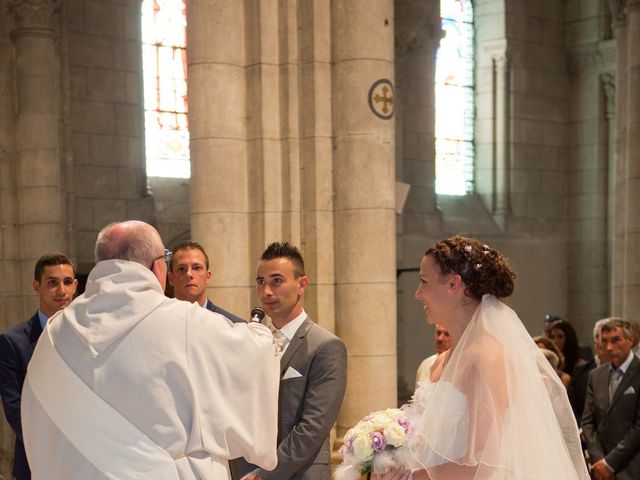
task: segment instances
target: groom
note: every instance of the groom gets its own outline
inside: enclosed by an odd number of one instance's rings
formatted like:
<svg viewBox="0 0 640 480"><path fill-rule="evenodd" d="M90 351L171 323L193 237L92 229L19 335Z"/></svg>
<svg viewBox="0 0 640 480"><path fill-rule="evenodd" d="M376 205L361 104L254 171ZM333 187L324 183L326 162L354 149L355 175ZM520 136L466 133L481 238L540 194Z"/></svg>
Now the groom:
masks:
<svg viewBox="0 0 640 480"><path fill-rule="evenodd" d="M308 279L305 274L303 258L297 248L286 243L271 243L262 254L257 271L256 288L263 307L272 320L274 338L282 350L280 383L279 390L277 467L271 471L258 468L242 459L235 460L238 474L236 478L248 480L331 480L329 433L336 419L344 396L346 384L346 349L344 343L336 336L312 322L302 307L302 297L308 285Z"/></svg>

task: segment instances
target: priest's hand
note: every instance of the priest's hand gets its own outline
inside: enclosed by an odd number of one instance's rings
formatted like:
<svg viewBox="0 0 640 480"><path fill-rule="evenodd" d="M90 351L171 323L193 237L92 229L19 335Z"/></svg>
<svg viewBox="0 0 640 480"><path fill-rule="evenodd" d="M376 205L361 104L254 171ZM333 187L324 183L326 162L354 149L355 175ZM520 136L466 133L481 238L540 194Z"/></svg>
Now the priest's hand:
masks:
<svg viewBox="0 0 640 480"><path fill-rule="evenodd" d="M603 459L601 459L592 465L593 472L596 480L615 480L615 474L606 464Z"/></svg>

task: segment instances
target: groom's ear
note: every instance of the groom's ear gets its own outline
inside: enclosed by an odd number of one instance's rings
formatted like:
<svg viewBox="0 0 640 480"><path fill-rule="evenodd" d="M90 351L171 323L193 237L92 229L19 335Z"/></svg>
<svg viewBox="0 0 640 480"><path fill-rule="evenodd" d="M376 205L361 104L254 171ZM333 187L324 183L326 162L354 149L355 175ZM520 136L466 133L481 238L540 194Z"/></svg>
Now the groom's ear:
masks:
<svg viewBox="0 0 640 480"><path fill-rule="evenodd" d="M301 295L302 295L306 289L308 285L309 281L307 276L303 275L297 279L299 288L298 288L300 296Z"/></svg>

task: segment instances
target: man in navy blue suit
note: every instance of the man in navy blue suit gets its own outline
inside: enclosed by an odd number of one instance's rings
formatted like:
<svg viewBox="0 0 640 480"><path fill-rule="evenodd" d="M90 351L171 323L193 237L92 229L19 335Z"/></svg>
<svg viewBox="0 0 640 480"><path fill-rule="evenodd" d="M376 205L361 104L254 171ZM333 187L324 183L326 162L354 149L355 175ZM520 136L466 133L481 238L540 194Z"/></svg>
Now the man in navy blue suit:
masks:
<svg viewBox="0 0 640 480"><path fill-rule="evenodd" d="M36 313L27 321L19 324L0 335L0 394L6 418L16 435L13 475L17 480L29 480L31 476L23 445L20 408L21 404L21 393L28 365L35 346L49 317L65 307L73 300L77 286L74 266L63 253L47 253L39 258L35 266L33 288L39 297L39 307Z"/></svg>
<svg viewBox="0 0 640 480"><path fill-rule="evenodd" d="M244 322L244 320L216 305L207 297L206 288L211 283L212 275L210 268L208 255L200 244L192 241L187 241L179 244L173 249L168 276L169 283L173 286L175 299L196 303L214 312L219 313L235 323Z"/></svg>

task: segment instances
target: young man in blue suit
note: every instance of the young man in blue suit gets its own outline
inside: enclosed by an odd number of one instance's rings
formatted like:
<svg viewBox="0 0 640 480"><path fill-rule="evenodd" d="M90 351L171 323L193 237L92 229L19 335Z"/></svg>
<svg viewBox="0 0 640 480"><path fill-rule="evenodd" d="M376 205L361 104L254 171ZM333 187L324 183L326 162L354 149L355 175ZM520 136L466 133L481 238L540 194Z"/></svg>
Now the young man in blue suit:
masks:
<svg viewBox="0 0 640 480"><path fill-rule="evenodd" d="M60 253L46 253L36 262L32 287L39 297L39 307L36 313L27 321L19 324L0 335L0 393L6 418L16 435L13 475L17 480L29 480L31 476L23 445L20 408L21 404L21 393L28 365L35 346L49 318L58 311L64 308L73 300L77 286L74 266L66 256Z"/></svg>
<svg viewBox="0 0 640 480"><path fill-rule="evenodd" d="M212 275L210 268L208 255L200 244L192 241L186 241L179 244L173 249L168 276L168 280L174 289L174 297L179 300L183 300L192 303L196 302L200 305L214 312L222 315L235 323L244 322L243 319L227 311L213 303L207 296L206 288L211 283Z"/></svg>
<svg viewBox="0 0 640 480"><path fill-rule="evenodd" d="M241 476L245 480L331 480L329 433L338 415L345 392L346 383L347 352L342 340L313 322L307 315L302 305L303 294L309 283L305 273L303 258L297 248L286 243L271 243L263 253L258 266L256 280L256 291L264 310L271 319L274 338L282 353L279 391L277 467L271 471L258 468L241 459L235 461L237 479Z"/></svg>

